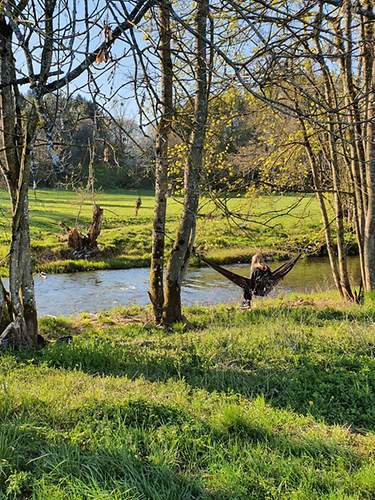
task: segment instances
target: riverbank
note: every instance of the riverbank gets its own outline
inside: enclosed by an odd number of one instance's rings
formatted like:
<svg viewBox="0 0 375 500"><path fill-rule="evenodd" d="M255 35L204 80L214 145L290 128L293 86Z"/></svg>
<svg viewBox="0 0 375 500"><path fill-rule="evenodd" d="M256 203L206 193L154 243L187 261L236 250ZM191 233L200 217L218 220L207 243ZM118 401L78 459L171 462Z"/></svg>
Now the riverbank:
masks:
<svg viewBox="0 0 375 500"><path fill-rule="evenodd" d="M81 193L51 190L38 190L30 199L30 211L32 250L35 272L60 273L112 269L124 269L146 267L150 264L152 223L154 200L152 192L141 192L142 206L138 218L134 214L135 201L139 193L132 191L99 192L96 196L96 201L104 210L104 225L99 241L100 251L96 257L89 260L73 258L64 241L59 223L63 222L74 227L77 217L82 230L89 225L93 200L85 198ZM302 248L313 248L318 253L324 241L321 230L319 211L314 195L308 195L301 200L297 195L261 196L254 198L239 198L231 202L231 208L248 218L248 222L241 221L231 222L209 202L204 199L198 221L196 245L211 259L218 264L228 264L248 261L255 252L263 252L276 261L285 259ZM7 194L0 190L0 274L6 275L5 259L9 248L10 230ZM167 252L174 237L181 208L181 200L170 199L167 229ZM198 260L192 259L192 265L198 265Z"/></svg>
<svg viewBox="0 0 375 500"><path fill-rule="evenodd" d="M48 318L41 321L41 330L50 341L48 347L33 353L3 354L0 359L0 495L42 498L172 498L228 499L257 498L373 498L375 494L375 360L375 310L371 304L361 307L341 303L334 292L310 296L295 296L259 303L253 311L242 312L236 307L192 308L186 311L187 326L178 325L168 334L152 326L149 309L139 308L121 309L94 315L85 314L74 319ZM71 345L52 341L63 335L73 335Z"/></svg>

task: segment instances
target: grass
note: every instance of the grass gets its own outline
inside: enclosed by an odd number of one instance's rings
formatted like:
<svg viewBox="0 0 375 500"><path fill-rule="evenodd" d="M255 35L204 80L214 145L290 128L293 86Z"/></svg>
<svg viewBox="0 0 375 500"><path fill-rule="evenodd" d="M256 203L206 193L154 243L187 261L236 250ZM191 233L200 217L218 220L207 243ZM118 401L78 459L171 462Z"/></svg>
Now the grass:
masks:
<svg viewBox="0 0 375 500"><path fill-rule="evenodd" d="M30 209L32 247L36 271L46 271L52 273L99 269L110 269L136 267L144 267L149 264L151 249L151 236L154 200L151 192L141 192L143 204L138 217L134 214L135 201L139 193L132 191L116 191L97 194L97 201L104 209L105 216L103 230L99 240L101 252L97 259L91 260L74 260L67 249L66 243L61 240L62 231L58 223L62 221L71 226L74 225L78 214L83 229L89 225L93 205L90 200L72 192L52 190L38 190L35 197L31 194ZM219 263L246 262L254 252L261 251L271 255L278 259L284 258L297 249L323 240L318 209L314 196L307 195L299 204L297 195L282 196L262 196L254 198L239 198L231 202L232 208L243 214L249 214L249 218L255 221L238 225L231 224L212 204L203 199L197 230L197 245L205 251L207 256ZM6 192L0 190L0 261L5 258L9 250L10 230L9 203ZM167 232L167 245L170 246L175 233L181 208L181 200L170 199ZM256 222L260 213L264 214L259 220L265 222L272 216L278 215L267 226ZM6 271L4 264L0 270L4 275Z"/></svg>
<svg viewBox="0 0 375 500"><path fill-rule="evenodd" d="M4 353L0 359L0 498L73 499L309 499L371 499L375 497L375 310L371 302L365 307L343 305L330 293L313 296L264 302L252 311L240 312L236 307L193 308L186 311L188 322L167 333L152 326L147 309L133 308L91 315L86 314L74 319L48 318L42 320L41 330L51 341L46 349L32 352ZM54 342L57 336L73 334L72 345Z"/></svg>

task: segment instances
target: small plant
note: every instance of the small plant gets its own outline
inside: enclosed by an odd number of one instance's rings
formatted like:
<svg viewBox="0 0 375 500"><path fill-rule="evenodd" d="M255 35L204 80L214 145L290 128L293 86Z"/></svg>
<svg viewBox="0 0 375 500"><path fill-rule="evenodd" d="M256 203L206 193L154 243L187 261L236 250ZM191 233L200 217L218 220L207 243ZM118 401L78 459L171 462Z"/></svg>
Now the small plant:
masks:
<svg viewBox="0 0 375 500"><path fill-rule="evenodd" d="M6 493L7 497L12 498L19 498L25 495L31 491L32 483L32 474L28 472L24 471L20 471L11 473L6 481Z"/></svg>

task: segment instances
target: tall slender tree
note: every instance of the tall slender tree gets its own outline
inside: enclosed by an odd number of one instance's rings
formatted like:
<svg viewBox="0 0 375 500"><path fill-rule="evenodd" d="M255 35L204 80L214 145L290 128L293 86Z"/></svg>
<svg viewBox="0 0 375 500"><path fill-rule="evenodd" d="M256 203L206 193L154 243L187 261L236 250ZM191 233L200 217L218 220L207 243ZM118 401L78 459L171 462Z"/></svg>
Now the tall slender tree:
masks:
<svg viewBox="0 0 375 500"><path fill-rule="evenodd" d="M168 147L173 115L173 69L171 51L171 34L170 1L162 0L158 6L159 44L161 75L161 108L156 131L155 150L156 159L155 178L155 208L153 226L153 235L150 278L150 298L153 306L155 319L159 324L162 320L164 301L164 272L165 238L168 184Z"/></svg>
<svg viewBox="0 0 375 500"><path fill-rule="evenodd" d="M163 315L163 323L167 325L182 320L181 299L181 284L183 273L194 239L196 218L199 204L200 184L200 176L204 159L204 150L208 110L208 74L207 51L208 44L207 37L207 27L209 11L209 0L200 0L196 2L195 23L195 55L196 59L195 74L195 94L193 122L188 154L184 170L184 197L183 210L174 245L169 259L165 289L165 301Z"/></svg>

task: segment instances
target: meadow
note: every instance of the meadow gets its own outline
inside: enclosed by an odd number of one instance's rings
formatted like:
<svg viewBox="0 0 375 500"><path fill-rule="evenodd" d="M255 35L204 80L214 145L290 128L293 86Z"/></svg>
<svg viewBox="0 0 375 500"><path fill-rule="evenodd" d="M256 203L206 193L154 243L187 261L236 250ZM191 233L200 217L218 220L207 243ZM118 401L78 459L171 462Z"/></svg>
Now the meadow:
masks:
<svg viewBox="0 0 375 500"><path fill-rule="evenodd" d="M252 499L373 499L375 495L375 307L370 303L363 307L342 305L332 293L306 297L293 297L258 303L253 311L243 312L234 307L193 308L186 311L187 322L168 332L153 327L148 309L136 308L120 309L96 315L84 314L74 319L44 318L40 329L49 340L48 346L38 351L4 352L0 357L0 498L71 499L215 499L219 500ZM55 341L61 335L73 335L72 344Z"/></svg>
<svg viewBox="0 0 375 500"><path fill-rule="evenodd" d="M150 262L152 225L154 201L152 192L119 191L99 192L96 196L96 202L104 208L104 222L102 234L99 239L100 253L96 258L88 260L75 260L62 237L64 233L59 224L63 222L72 227L78 222L83 231L89 226L92 210L92 201L87 194L53 190L38 190L30 195L31 237L35 271L68 272L97 269L110 269L136 267L146 267ZM302 198L296 195L272 195L234 199L230 203L231 208L248 220L232 222L210 201L203 198L197 224L197 246L209 257L219 263L245 262L254 252L262 251L277 259L282 259L299 249L311 245L312 250L317 252L324 241L320 223L319 211L314 195L307 195ZM9 203L6 191L0 191L0 271L5 274L4 260L9 250L10 228ZM166 241L169 248L174 237L181 208L181 199L170 198ZM135 201L139 193L142 198L142 206L139 215L135 217Z"/></svg>

